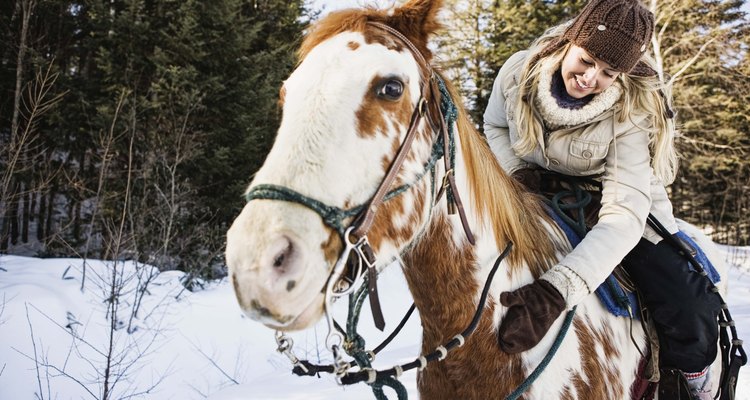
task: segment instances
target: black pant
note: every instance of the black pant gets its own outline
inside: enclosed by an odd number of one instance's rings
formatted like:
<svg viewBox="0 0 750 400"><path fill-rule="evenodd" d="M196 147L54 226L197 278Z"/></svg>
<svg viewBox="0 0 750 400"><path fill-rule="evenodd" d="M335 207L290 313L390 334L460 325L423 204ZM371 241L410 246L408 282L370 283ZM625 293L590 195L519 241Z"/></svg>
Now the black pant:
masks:
<svg viewBox="0 0 750 400"><path fill-rule="evenodd" d="M687 259L679 254L675 248L664 240L655 245L646 239L642 239L623 261L623 265L635 283L644 304L655 324L660 344L660 363L662 368L678 369L684 372L698 372L713 362L717 354L717 342L719 330L717 318L721 308L721 297L711 291L711 286L707 278L690 269Z"/></svg>

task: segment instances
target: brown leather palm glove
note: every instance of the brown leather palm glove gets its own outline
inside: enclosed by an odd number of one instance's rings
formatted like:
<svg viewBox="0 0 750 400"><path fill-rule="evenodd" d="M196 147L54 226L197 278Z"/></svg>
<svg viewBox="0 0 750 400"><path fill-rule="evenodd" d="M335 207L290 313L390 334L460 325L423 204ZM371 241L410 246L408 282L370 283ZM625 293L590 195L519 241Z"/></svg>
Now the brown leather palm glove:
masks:
<svg viewBox="0 0 750 400"><path fill-rule="evenodd" d="M512 292L503 292L500 296L500 303L508 308L507 313L501 322L498 331L498 340L500 348L507 353L512 354L523 352L537 345L547 332L552 324L559 316L566 307L565 300L555 287L545 280L538 280L533 283L522 287Z"/></svg>

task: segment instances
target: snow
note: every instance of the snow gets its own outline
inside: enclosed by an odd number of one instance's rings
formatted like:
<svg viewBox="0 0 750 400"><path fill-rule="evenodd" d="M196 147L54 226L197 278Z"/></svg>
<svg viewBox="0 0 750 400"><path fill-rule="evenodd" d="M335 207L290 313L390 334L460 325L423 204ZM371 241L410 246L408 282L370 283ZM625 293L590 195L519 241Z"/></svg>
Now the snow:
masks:
<svg viewBox="0 0 750 400"><path fill-rule="evenodd" d="M108 354L111 342L110 398L243 400L254 399L314 400L319 399L374 399L371 389L363 384L340 388L331 377L298 377L291 374L289 360L277 351L273 332L243 316L235 300L231 286L226 280L206 283L204 290L189 292L179 283L184 274L175 271L159 273L152 267L128 261L114 263L79 259L45 259L0 255L0 399L79 399L102 398ZM375 329L365 306L360 331L371 349L380 343L408 310L412 301L399 268L393 265L382 274L379 285L387 326L384 334ZM728 301L742 338L750 336L750 248L723 247L724 252L734 265L730 270ZM419 319L415 312L402 332L376 359L376 367L385 368L411 361L418 356L420 332ZM292 334L295 355L313 362L330 363L330 357L322 344L328 330L322 321L314 328ZM113 278L122 287L117 312L117 323L112 331L107 314ZM750 366L741 370L737 400L750 400ZM415 373L411 370L400 378L413 400L417 398ZM346 304L337 304L337 320L344 321ZM144 293L137 314L130 318L138 302L138 293ZM84 290L80 287L85 264L87 269ZM385 389L390 398L396 398L390 390Z"/></svg>

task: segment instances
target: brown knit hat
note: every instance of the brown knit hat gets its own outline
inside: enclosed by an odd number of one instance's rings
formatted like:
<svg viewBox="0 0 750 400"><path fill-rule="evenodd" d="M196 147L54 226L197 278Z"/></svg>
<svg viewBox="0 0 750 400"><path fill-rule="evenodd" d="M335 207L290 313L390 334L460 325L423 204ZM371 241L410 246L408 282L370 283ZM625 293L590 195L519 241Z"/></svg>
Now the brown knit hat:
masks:
<svg viewBox="0 0 750 400"><path fill-rule="evenodd" d="M591 0L581 11L562 36L548 44L535 58L540 58L552 53L568 42L572 43L583 48L595 57L606 62L618 71L635 75L651 75L653 71L642 63L636 68L639 60L648 47L654 27L654 17L652 13L640 4L638 0Z"/></svg>

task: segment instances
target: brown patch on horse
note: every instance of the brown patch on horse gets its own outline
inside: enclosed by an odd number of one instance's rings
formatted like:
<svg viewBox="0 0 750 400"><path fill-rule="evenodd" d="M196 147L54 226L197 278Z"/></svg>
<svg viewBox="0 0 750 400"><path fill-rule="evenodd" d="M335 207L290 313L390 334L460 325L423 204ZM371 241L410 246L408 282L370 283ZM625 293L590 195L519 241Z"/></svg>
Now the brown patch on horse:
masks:
<svg viewBox="0 0 750 400"><path fill-rule="evenodd" d="M487 221L492 224L498 248L503 248L509 240L514 243L514 247L508 258L510 265L509 273L513 274L526 264L536 279L556 262L556 251L570 251L561 231L555 229L556 237L545 227L544 222L554 227L554 223L544 210L540 199L527 191L516 181L505 173L485 140L481 137L467 117L464 111L459 107L457 124L465 161L473 206L477 213L480 221ZM455 103L460 104L460 96L448 80L443 79Z"/></svg>
<svg viewBox="0 0 750 400"><path fill-rule="evenodd" d="M573 378L573 383L576 387L579 398L588 399L602 399L611 398L610 393L623 393L622 384L619 380L614 361L619 357L606 357L600 358L597 352L597 343L604 346L605 353L611 352L612 356L620 353L610 344L606 344L612 340L606 340L605 332L597 332L590 326L590 321L586 321L576 318L574 322L574 328L578 336L581 361L584 375L576 374Z"/></svg>
<svg viewBox="0 0 750 400"><path fill-rule="evenodd" d="M422 221L425 204L425 192L427 188L427 180L423 180L413 185L406 193L394 197L384 202L376 213L374 221L368 237L373 248L377 251L380 247L383 241L386 240L402 245L408 243L412 240L419 226L427 221ZM411 198L412 206L411 214L407 213L405 203ZM397 180L392 187L391 190L403 184ZM396 219L402 219L397 224L393 224ZM412 197L409 196L410 192Z"/></svg>
<svg viewBox="0 0 750 400"><path fill-rule="evenodd" d="M478 286L474 276L479 265L470 246L456 247L452 237L452 226L445 215L436 215L425 233L424 239L419 241L404 257L404 272L416 305L422 317L423 333L422 353L432 352L438 346L446 343L468 326L476 309ZM524 372L520 356L503 353L497 344L496 332L492 317L495 304L489 300L477 329L464 345L451 351L446 359L430 363L418 376L418 387L422 399L452 399L485 400L489 398L503 398L522 383Z"/></svg>
<svg viewBox="0 0 750 400"><path fill-rule="evenodd" d="M574 400L573 394L572 394L570 386L567 386L567 385L563 388L563 392L561 393L560 400Z"/></svg>
<svg viewBox="0 0 750 400"><path fill-rule="evenodd" d="M331 265L332 265L337 261L343 245L341 238L336 230L331 229L329 233L329 237L326 241L322 243L321 247L326 261Z"/></svg>
<svg viewBox="0 0 750 400"><path fill-rule="evenodd" d="M357 50L360 46L360 44L356 42L352 41L351 41L347 43L347 47L353 51Z"/></svg>
<svg viewBox="0 0 750 400"><path fill-rule="evenodd" d="M410 91L408 86L408 82L404 82L404 89L401 98L395 101L388 100L378 97L377 93L379 89L389 78L376 75L371 81L360 106L355 114L357 131L358 136L364 138L372 138L379 132L383 134L387 134L388 120L406 121L407 125L411 115L413 107L410 103Z"/></svg>
<svg viewBox="0 0 750 400"><path fill-rule="evenodd" d="M369 44L377 43L385 47L389 50L395 51L399 53L405 51L405 43L390 33L379 29L367 29L364 33L366 43Z"/></svg>
<svg viewBox="0 0 750 400"><path fill-rule="evenodd" d="M621 353L619 349L614 346L614 341L611 339L614 337L614 333L610 325L603 325L601 329L596 330L592 329L592 333L594 334L594 338L600 345L601 343L604 353L604 359L610 359L608 360L619 358L621 357Z"/></svg>
<svg viewBox="0 0 750 400"><path fill-rule="evenodd" d="M380 10L370 7L363 9L350 9L332 12L315 24L305 38L298 52L299 59L302 60L316 46L327 39L344 32L371 32L380 30L366 24L371 21L383 23L392 27L400 32L412 41L428 62L432 55L427 46L427 40L429 35L441 28L441 24L437 21L437 15L443 4L443 0L417 0L395 9L390 16L387 10ZM380 35L369 36L372 40Z"/></svg>

